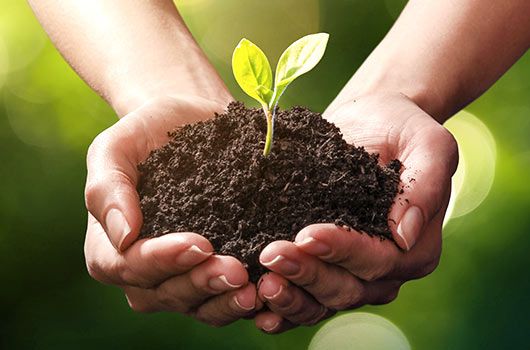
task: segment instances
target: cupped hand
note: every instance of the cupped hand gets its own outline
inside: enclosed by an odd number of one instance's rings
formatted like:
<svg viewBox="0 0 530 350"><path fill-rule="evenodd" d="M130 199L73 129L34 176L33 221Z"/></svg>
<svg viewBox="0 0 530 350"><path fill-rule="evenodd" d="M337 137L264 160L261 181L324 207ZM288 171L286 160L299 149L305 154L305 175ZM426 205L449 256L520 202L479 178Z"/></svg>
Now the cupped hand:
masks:
<svg viewBox="0 0 530 350"><path fill-rule="evenodd" d="M88 173L85 196L89 215L85 246L86 263L91 276L101 282L120 286L124 291L131 308L141 312L170 311L188 314L210 325L221 326L251 314L262 304L256 299L256 287L248 281L248 275L242 264L233 257L214 255L212 246L205 238L196 233L184 232L172 233L158 238L137 240L142 224L142 217L136 185L138 178L137 165L148 157L150 152L168 142L168 132L181 125L212 117L214 112L221 112L226 106L196 97L163 97L149 102L126 116L98 136L90 146L87 159Z"/></svg>
<svg viewBox="0 0 530 350"><path fill-rule="evenodd" d="M270 309L257 314L255 320L257 327L269 333L278 333L299 325L312 325L332 315L337 311L356 308L366 304L385 304L396 298L400 287L404 282L426 276L436 268L441 254L441 232L443 220L450 196L450 181L458 163L458 152L455 140L447 130L405 96L400 94L382 94L367 96L345 102L333 110L326 111L324 116L340 128L346 141L365 148L369 152L378 153L382 164L396 158L403 163L401 178L404 193L398 195L389 215L389 225L395 242L350 231L332 224L317 224L306 227L297 234L295 242L281 241L273 242L264 249L260 257L261 263L271 271L262 277L258 286L258 296Z"/></svg>

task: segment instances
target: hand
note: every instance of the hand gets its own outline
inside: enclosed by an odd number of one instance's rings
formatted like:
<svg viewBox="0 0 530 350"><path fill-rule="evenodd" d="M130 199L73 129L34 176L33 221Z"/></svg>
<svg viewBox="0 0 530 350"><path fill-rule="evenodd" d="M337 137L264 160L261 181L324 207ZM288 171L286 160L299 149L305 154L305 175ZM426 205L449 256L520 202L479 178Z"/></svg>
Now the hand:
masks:
<svg viewBox="0 0 530 350"><path fill-rule="evenodd" d="M174 311L190 315L210 325L219 326L227 324L252 313L263 304L257 300L255 286L248 281L248 275L242 264L234 257L214 255L212 246L203 236L188 232L172 233L161 237L136 241L142 225L142 218L136 186L138 178L137 165L148 157L150 152L168 142L168 132L181 125L209 118L226 107L198 97L166 97L151 101L125 117L97 137L89 148L88 157L88 175L86 189L86 203L89 215L85 246L86 263L91 276L101 282L121 286L132 309L139 312Z"/></svg>
<svg viewBox="0 0 530 350"><path fill-rule="evenodd" d="M324 116L340 128L346 140L358 146L364 146L367 151L380 154L381 164L396 158L402 161L404 167L401 176L404 193L399 195L389 214L389 223L395 242L348 231L333 224L317 224L306 227L297 234L295 242L281 241L273 242L264 249L260 257L261 263L273 272L264 275L258 285L258 295L270 309L256 315L255 322L257 327L271 333L278 333L299 325L311 325L334 314L337 310L354 309L366 304L385 304L396 298L400 287L406 281L423 277L432 272L438 264L441 251L441 227L450 196L450 179L457 167L458 155L456 142L450 133L404 95L370 95L346 102L333 111L327 111Z"/></svg>

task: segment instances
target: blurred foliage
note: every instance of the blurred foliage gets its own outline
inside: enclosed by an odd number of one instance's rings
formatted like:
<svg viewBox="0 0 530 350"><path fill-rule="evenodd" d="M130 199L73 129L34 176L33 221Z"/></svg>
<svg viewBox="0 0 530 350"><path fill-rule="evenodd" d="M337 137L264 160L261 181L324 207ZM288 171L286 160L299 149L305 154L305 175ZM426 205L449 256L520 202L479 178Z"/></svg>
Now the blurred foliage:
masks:
<svg viewBox="0 0 530 350"><path fill-rule="evenodd" d="M89 278L84 267L83 244L86 216L82 196L85 176L84 155L94 136L116 120L112 110L77 77L51 45L25 2L0 0L0 181L0 281L0 347L7 349L173 348L178 349L306 349L318 327L297 329L281 336L268 336L257 331L251 322L243 321L222 329L213 329L179 315L168 314L140 315L130 311L120 289L99 285ZM530 168L530 58L527 54L491 89L467 109L488 127L496 142L497 160L493 187L483 203L474 212L450 221L444 230L448 233L440 266L430 277L404 285L398 299L388 306L362 308L386 317L399 327L415 349L475 349L528 348L530 278L526 270L530 248L530 187L528 183ZM245 35L273 56L273 66L280 52L298 37L311 32L324 31L331 33L329 48L318 69L295 83L283 101L283 105L304 104L316 110L323 110L392 25L404 3L397 0L375 1L274 0L263 2L245 1L182 0L177 2L188 24L236 96L250 103L236 86L230 71L229 56L239 39Z"/></svg>

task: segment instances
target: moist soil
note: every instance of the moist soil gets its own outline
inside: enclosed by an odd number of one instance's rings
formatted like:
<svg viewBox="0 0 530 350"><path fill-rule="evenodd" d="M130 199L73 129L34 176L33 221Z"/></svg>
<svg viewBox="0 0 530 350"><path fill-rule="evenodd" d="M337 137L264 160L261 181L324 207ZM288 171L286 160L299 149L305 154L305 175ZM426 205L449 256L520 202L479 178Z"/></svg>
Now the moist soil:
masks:
<svg viewBox="0 0 530 350"><path fill-rule="evenodd" d="M276 240L292 240L303 227L316 223L333 223L375 236L391 239L387 216L398 192L401 163L396 159L385 166L378 165L378 155L368 153L362 148L346 143L337 127L322 118L321 114L299 107L277 112L273 149L267 158L262 153L266 132L266 121L261 109L246 109L242 103L232 102L226 112L206 121L184 126L170 133L170 143L152 152L146 161L139 165L140 177L138 188L144 220L140 237L156 237L172 232L198 232L210 241L218 254L231 255L245 263L252 281L256 282L265 270L259 263L259 254L266 245Z"/></svg>

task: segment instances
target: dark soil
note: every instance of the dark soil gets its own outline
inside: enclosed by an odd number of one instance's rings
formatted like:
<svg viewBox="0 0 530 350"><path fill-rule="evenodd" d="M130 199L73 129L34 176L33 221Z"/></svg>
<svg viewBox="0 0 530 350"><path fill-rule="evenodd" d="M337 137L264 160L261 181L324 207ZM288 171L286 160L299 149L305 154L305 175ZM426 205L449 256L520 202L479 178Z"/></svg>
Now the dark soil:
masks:
<svg viewBox="0 0 530 350"><path fill-rule="evenodd" d="M141 179L138 187L144 219L141 237L154 237L173 232L185 231L200 233L210 240L217 253L235 256L246 264L252 281L256 281L265 270L258 262L260 251L269 243L276 240L293 240L298 231L310 224L327 222L350 227L368 234L391 239L387 216L398 190L401 164L397 159L384 167L378 166L378 156L346 143L337 127L323 119L321 115L300 107L278 112L275 123L274 146L268 158L262 155L266 131L265 117L260 109L246 109L242 103L230 103L226 113L207 121L185 126L171 133L171 142L162 148L154 151L140 167Z"/></svg>

